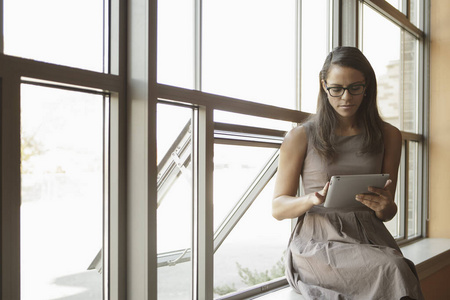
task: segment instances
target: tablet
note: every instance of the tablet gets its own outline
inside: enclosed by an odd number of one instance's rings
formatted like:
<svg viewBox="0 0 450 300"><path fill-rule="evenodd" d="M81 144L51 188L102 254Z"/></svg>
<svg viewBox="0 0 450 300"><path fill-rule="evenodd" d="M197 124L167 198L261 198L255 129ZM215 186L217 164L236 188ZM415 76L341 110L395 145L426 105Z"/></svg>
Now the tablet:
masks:
<svg viewBox="0 0 450 300"><path fill-rule="evenodd" d="M370 186L379 188L383 188L389 178L389 174L365 174L363 175L344 175L332 176L326 198L324 203L324 207L333 208L357 207L366 206L356 200L355 201L356 194L369 193L368 188Z"/></svg>

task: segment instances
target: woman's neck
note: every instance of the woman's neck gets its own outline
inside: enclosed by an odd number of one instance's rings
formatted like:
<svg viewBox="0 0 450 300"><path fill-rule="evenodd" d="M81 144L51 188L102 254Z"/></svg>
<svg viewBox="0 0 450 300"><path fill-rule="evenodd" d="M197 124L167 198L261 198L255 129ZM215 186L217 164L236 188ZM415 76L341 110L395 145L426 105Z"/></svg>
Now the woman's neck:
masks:
<svg viewBox="0 0 450 300"><path fill-rule="evenodd" d="M336 129L335 134L339 136L351 136L356 135L360 133L360 129L356 121L352 120L353 121L347 120L343 121L342 119L341 121L337 128Z"/></svg>

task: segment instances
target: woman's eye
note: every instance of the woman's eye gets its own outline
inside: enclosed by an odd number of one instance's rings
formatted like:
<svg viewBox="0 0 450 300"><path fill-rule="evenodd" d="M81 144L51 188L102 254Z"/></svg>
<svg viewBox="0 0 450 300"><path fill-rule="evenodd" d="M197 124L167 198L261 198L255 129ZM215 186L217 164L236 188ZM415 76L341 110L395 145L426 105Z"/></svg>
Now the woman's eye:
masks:
<svg viewBox="0 0 450 300"><path fill-rule="evenodd" d="M336 92L337 93L342 91L342 88L331 88L332 93L333 92Z"/></svg>

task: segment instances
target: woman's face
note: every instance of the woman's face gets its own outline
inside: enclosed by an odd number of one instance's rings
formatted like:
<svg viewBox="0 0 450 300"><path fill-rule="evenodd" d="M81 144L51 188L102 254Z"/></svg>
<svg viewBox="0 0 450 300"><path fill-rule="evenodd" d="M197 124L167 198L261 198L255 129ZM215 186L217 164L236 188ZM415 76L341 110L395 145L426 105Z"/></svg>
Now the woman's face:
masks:
<svg viewBox="0 0 450 300"><path fill-rule="evenodd" d="M362 102L364 95L364 87L360 85L365 84L364 75L358 70L348 67L344 67L337 65L332 65L329 70L326 81L322 80L322 86L327 94L329 102L339 116L343 119L353 120L359 107ZM343 90L343 95L335 97L330 94L330 92L335 95L340 93L341 88L350 88L350 92L348 89ZM328 91L328 89L333 87L337 88L332 91Z"/></svg>

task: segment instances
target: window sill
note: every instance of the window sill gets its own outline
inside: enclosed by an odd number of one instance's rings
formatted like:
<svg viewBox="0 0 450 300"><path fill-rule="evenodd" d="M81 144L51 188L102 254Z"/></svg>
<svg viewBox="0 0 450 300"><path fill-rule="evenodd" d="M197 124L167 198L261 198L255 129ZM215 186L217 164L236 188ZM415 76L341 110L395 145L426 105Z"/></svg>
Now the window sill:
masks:
<svg viewBox="0 0 450 300"><path fill-rule="evenodd" d="M416 242L403 247L401 249L405 257L411 260L416 266L419 278L421 280L431 275L450 264L450 239L426 238L427 239L422 239Z"/></svg>
<svg viewBox="0 0 450 300"><path fill-rule="evenodd" d="M421 280L431 275L450 264L450 239L426 238L405 246L401 247L401 249L405 257L411 260L416 266L419 278ZM300 300L305 299L302 295L298 294L288 286L286 286L254 298L252 299L265 300Z"/></svg>

